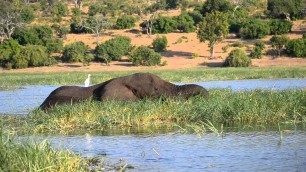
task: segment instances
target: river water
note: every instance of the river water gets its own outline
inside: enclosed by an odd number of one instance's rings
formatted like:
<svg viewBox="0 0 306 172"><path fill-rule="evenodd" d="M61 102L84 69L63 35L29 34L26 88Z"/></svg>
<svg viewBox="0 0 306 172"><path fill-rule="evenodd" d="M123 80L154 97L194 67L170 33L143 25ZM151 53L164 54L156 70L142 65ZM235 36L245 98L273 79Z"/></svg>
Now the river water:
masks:
<svg viewBox="0 0 306 172"><path fill-rule="evenodd" d="M144 171L148 172L169 171L181 172L190 171L283 171L306 171L306 131L301 131L293 129L284 131L282 135L278 132L274 131L262 132L225 132L223 136L218 136L213 133L208 133L204 135L188 134L151 134L103 135L105 136L88 134L65 136L59 135L47 137L52 146L57 149L68 149L85 157L99 157L112 164L117 162L129 164L134 167L127 171ZM14 90L4 91L0 91L0 114L21 115L25 115L34 108L39 106L44 100L57 86L24 86ZM264 89L269 90L302 89L306 89L306 79L275 79L269 80L245 80L223 81L201 82L196 83L208 89L219 88L228 88L234 91L245 90ZM22 139L34 138L36 140L46 139L47 136L23 136Z"/></svg>
<svg viewBox="0 0 306 172"><path fill-rule="evenodd" d="M88 134L76 136L59 136L49 137L48 139L54 147L61 149L68 149L87 157L103 155L101 159L105 159L109 163L116 163L120 159L125 163L135 167L127 171L141 171L152 172L165 171L169 172L174 171L176 172L197 171L279 171L287 172L289 171L306 171L306 131L292 131L284 134L281 140L279 132L228 132L223 136L217 136L213 133L206 134L202 136L191 134L168 134L146 135L127 135L105 136L97 136Z"/></svg>

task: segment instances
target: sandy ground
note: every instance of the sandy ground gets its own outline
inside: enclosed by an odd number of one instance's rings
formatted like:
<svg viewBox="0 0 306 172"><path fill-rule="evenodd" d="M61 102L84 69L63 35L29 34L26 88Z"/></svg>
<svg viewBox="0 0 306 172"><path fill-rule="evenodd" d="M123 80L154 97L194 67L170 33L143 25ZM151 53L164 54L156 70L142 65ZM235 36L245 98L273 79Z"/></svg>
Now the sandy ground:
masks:
<svg viewBox="0 0 306 172"><path fill-rule="evenodd" d="M168 44L167 51L162 53L162 62L167 61L167 66L141 67L143 66L138 67L134 66L126 60L118 62L113 62L108 66L104 64L91 62L89 66L83 66L82 63L59 63L53 66L39 67L22 69L6 70L0 68L0 73L7 72L54 72L77 71L112 71L135 70L141 70L150 69L163 70L193 68L198 68L217 67L221 66L230 51L236 47L230 47L227 52L223 52L222 47L239 41L244 45L243 50L244 48L248 54L251 51L255 40L242 40L235 38L231 35L221 43L218 43L215 48L215 59L209 59L208 42L200 43L195 33L171 33L163 35L168 38ZM132 44L137 46L144 45L150 46L153 40L158 35L153 35L149 38L146 34L142 34L139 27L136 27L130 30L109 30L100 37L99 42L102 42L112 38L117 35L129 36L132 40ZM281 66L306 66L306 58L274 57L270 55L264 55L263 59L252 59L252 66L260 67ZM82 41L93 49L95 48L97 40L94 34L85 34L79 35L70 33L64 43L65 45L77 41ZM301 38L303 33L306 33L306 21L295 21L292 32L288 36L292 39ZM265 52L271 50L271 46L269 42L271 36L267 36L263 40L266 44ZM198 57L194 58L195 53Z"/></svg>

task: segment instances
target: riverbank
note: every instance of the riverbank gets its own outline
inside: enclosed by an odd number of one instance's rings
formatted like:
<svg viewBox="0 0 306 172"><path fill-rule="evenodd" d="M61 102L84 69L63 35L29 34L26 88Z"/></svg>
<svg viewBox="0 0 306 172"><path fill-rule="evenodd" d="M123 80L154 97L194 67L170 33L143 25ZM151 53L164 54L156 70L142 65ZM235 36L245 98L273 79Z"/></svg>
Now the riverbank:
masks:
<svg viewBox="0 0 306 172"><path fill-rule="evenodd" d="M29 85L83 85L86 78L89 73L91 74L91 84L97 84L108 80L116 77L128 75L138 72L149 72L159 76L165 80L172 82L196 82L201 81L224 80L251 79L261 79L284 78L306 78L306 67L264 67L262 68L207 68L203 69L195 68L191 69L171 70L153 70L155 69L147 70L123 71L110 71L90 72L86 71L80 72L67 72L45 73L4 73L0 75L0 87L20 86Z"/></svg>

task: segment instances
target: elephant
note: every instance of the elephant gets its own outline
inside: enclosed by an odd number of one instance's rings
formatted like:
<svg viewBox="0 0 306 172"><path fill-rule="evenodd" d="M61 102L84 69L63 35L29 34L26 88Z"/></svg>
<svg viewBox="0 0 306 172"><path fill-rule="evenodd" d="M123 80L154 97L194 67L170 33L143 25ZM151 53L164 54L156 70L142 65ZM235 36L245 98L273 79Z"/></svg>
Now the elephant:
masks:
<svg viewBox="0 0 306 172"><path fill-rule="evenodd" d="M47 109L53 106L63 104L79 102L85 100L91 99L99 101L111 100L126 101L140 100L146 98L155 98L180 97L188 99L190 97L198 95L208 97L209 95L208 91L204 88L198 85L194 84L176 85L167 81L166 81L155 75L150 73L137 73L127 76L118 77L99 84L87 87L73 86L62 86L54 90L50 94L40 106L41 109Z"/></svg>

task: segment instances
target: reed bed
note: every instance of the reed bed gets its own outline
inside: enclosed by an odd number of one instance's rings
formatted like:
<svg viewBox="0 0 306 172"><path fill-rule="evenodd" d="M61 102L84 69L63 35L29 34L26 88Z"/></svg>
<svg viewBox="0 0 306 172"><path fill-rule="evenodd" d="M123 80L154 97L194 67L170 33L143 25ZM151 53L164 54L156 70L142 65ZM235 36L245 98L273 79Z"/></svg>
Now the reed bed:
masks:
<svg viewBox="0 0 306 172"><path fill-rule="evenodd" d="M129 75L136 72L150 72L157 75L166 80L172 82L195 82L200 81L223 80L246 79L274 78L306 78L306 67L270 67L268 68L205 68L201 68L177 70L165 70L159 71L155 70L135 71L120 71L112 72L114 71L92 72L81 72L47 73L2 73L0 76L0 87L14 86L35 85L83 85L88 73L92 74L92 84L97 84L116 77L122 76Z"/></svg>
<svg viewBox="0 0 306 172"><path fill-rule="evenodd" d="M65 172L84 171L88 171L88 164L85 159L82 159L81 156L72 153L68 151L61 151L52 149L49 144L45 141L38 143L23 143L15 141L12 135L0 129L0 171L43 171L47 172L52 171Z"/></svg>
<svg viewBox="0 0 306 172"><path fill-rule="evenodd" d="M233 126L237 125L242 126L276 126L279 124L290 124L294 125L306 123L306 90L264 91L260 90L233 92L227 89L211 90L209 99L201 97L194 97L187 100L179 99L169 99L163 100L159 99L128 102L112 101L96 102L86 101L78 104L58 106L46 112L36 109L25 119L18 122L14 119L10 118L3 122L12 124L7 126L11 130L15 130L22 133L56 133L67 134L72 132L81 130L102 132L113 127L126 128L132 127L139 128L159 127L168 128L179 126L201 126L209 124L216 125Z"/></svg>

